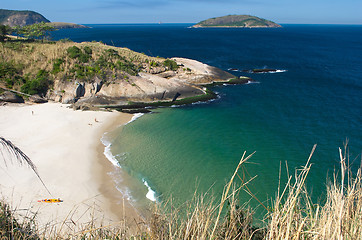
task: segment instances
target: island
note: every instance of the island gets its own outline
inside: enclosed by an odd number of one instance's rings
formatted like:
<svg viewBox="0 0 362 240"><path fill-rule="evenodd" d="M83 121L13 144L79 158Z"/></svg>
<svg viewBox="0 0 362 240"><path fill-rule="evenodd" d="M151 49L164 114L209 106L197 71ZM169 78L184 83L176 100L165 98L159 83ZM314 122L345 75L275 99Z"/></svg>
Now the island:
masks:
<svg viewBox="0 0 362 240"><path fill-rule="evenodd" d="M208 28L212 27L231 28L281 28L282 26L274 22L254 16L248 15L227 15L229 16L217 17L208 19L200 22L192 26L192 28Z"/></svg>

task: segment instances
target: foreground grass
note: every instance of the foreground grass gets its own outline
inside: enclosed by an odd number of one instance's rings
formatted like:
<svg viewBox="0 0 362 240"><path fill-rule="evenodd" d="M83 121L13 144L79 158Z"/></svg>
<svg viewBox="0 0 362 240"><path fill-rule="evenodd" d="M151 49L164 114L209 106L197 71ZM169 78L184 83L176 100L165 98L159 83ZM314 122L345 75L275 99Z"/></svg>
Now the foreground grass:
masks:
<svg viewBox="0 0 362 240"><path fill-rule="evenodd" d="M259 228L253 227L253 211L245 205L239 205L238 196L239 191L247 189L247 185L250 181L246 182L242 180L241 184L235 185L235 179L240 178L238 173L242 165L251 157L244 154L229 182L224 189L220 203L216 204L210 196L206 195L199 196L195 194L194 198L190 203L178 208L174 208L171 200L161 206L155 206L152 217L149 222L148 229L132 236L128 233L125 225L113 228L92 226L75 233L61 234L54 232L53 235L37 231L36 223L31 217L20 224L10 207L5 203L0 203L0 239L41 239L45 238L58 239L361 239L362 233L362 195L361 166L355 174L348 168L349 160L346 146L344 150L340 149L340 169L339 174L334 174L333 179L326 184L326 202L317 204L312 202L311 197L306 189L305 182L311 167L310 160L315 148L314 147L310 156L304 167L296 170L294 176L289 176L285 187L277 189L277 196L272 205L272 209L264 218L265 228Z"/></svg>

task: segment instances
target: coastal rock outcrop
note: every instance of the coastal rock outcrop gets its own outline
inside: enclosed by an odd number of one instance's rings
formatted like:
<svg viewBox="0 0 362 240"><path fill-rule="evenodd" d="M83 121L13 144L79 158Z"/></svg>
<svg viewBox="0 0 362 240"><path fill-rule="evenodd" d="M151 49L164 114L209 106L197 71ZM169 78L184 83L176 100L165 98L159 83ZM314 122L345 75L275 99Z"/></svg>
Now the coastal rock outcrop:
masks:
<svg viewBox="0 0 362 240"><path fill-rule="evenodd" d="M0 95L0 102L3 101L3 102L18 103L24 103L24 99L20 96L14 93L9 91L6 91Z"/></svg>
<svg viewBox="0 0 362 240"><path fill-rule="evenodd" d="M151 73L148 71L140 71L137 76L132 76L126 81L115 81L111 82L103 80L97 77L89 82L82 82L78 80L74 82L55 81L54 86L54 90L48 94L48 98L65 103L76 103L74 102L90 103L96 105L121 105L125 104L129 101L141 102L172 101L177 95L177 99L192 97L205 94L205 91L201 85L211 84L215 82L226 81L236 77L219 69L200 62L195 60L180 58L172 58L179 66L177 70L167 70L164 66L162 70ZM103 82L107 82L105 85Z"/></svg>

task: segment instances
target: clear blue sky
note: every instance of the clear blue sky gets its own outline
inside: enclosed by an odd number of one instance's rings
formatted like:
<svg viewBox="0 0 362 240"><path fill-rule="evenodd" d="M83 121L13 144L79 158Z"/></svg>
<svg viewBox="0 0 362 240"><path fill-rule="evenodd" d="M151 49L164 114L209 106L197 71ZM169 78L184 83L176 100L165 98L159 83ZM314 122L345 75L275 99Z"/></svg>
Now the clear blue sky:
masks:
<svg viewBox="0 0 362 240"><path fill-rule="evenodd" d="M253 15L274 21L278 23L353 24L362 24L362 0L60 0L1 0L0 8L16 10L31 10L39 12L51 21L58 21L78 23L155 23L160 21L167 23L195 23L208 18L221 16L231 14L246 14Z"/></svg>

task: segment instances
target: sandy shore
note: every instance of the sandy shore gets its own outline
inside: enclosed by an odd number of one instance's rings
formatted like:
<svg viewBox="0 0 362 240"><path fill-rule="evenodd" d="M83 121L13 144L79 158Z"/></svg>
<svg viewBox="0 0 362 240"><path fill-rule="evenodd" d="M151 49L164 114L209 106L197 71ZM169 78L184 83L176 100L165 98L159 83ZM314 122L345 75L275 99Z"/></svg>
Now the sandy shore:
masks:
<svg viewBox="0 0 362 240"><path fill-rule="evenodd" d="M25 165L21 166L15 161L11 162L7 153L0 156L0 197L8 201L20 216L36 214L36 218L40 229L52 227L57 231L77 231L92 220L99 224L123 224L123 220L130 222L136 222L139 217L136 212L123 198L119 192L115 189L113 181L107 173L112 169L112 165L103 154L104 147L100 141L103 133L127 122L131 119L132 115L116 112L73 111L65 105L53 103L34 105L12 105L0 106L0 136L10 141L22 150L34 162L41 177L50 193L45 188L31 169ZM37 201L46 198L60 198L65 201L61 203L46 203Z"/></svg>

